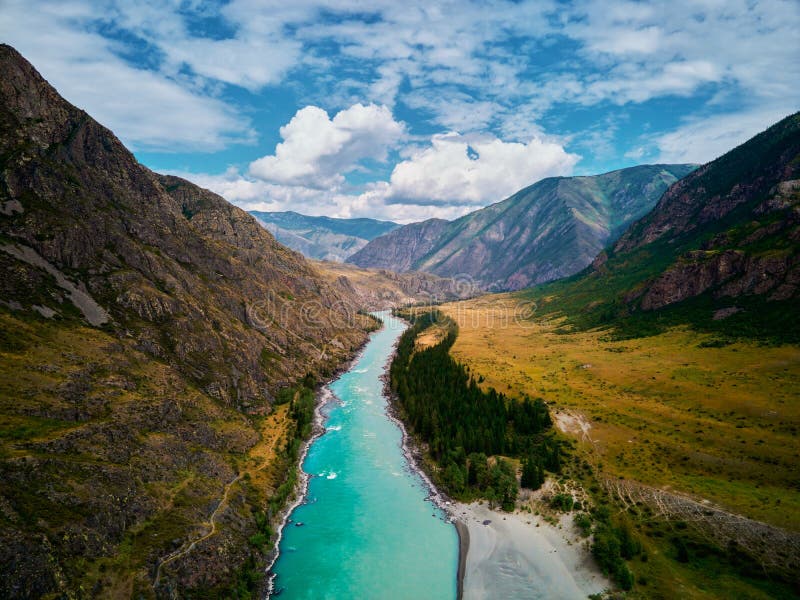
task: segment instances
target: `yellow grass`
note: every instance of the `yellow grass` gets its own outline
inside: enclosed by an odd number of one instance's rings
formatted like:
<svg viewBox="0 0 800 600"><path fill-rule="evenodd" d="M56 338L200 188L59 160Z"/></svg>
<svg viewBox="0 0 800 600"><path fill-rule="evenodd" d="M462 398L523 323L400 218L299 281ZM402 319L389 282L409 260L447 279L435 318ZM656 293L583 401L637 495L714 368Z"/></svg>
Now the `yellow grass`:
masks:
<svg viewBox="0 0 800 600"><path fill-rule="evenodd" d="M800 529L800 494L797 467L800 462L800 348L795 346L765 347L743 342L721 348L701 348L697 346L708 337L687 329L675 329L657 336L624 341L608 341L605 330L560 335L554 332L556 324L514 318L525 313L510 296L492 296L442 306L442 310L459 323L459 335L451 353L485 379L484 385L515 396L543 397L560 416L587 455L593 457L605 476L630 478L647 484L670 487L711 501L746 516L796 530ZM575 425L584 418L588 432Z"/></svg>
<svg viewBox="0 0 800 600"><path fill-rule="evenodd" d="M443 325L434 324L419 334L415 340L415 350L419 351L438 345L447 335L447 330Z"/></svg>
<svg viewBox="0 0 800 600"><path fill-rule="evenodd" d="M271 467L275 464L278 450L285 444L292 421L288 416L289 404L277 405L273 412L262 420L260 427L261 439L248 453L248 461L244 471L250 475L253 485L265 489L274 490L279 483L279 479L284 474L275 472Z"/></svg>

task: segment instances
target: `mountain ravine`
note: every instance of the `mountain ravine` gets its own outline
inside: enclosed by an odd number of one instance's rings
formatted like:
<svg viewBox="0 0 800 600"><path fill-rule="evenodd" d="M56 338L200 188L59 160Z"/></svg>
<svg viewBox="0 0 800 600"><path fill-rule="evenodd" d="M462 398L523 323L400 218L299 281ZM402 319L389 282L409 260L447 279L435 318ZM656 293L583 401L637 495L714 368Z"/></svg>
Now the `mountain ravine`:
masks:
<svg viewBox="0 0 800 600"><path fill-rule="evenodd" d="M171 597L179 588L182 597L232 597L235 590L256 590L261 581L276 499L293 471L293 441L301 432L300 414L286 391L303 379L307 385L329 376L361 346L374 322L352 311L357 299L344 288L332 286L302 257L277 243L252 217L210 192L178 178L156 175L141 165L110 131L64 100L13 47L0 47L0 333L0 598Z"/></svg>
<svg viewBox="0 0 800 600"><path fill-rule="evenodd" d="M549 178L540 181L501 202L476 211L454 221L431 220L402 227L374 240L346 260L359 266L403 271L412 270L429 272L444 277L469 277L486 290L513 290L571 275L586 267L603 248L617 239L627 225L646 214L669 186L692 171L695 165L643 165L595 176Z"/></svg>

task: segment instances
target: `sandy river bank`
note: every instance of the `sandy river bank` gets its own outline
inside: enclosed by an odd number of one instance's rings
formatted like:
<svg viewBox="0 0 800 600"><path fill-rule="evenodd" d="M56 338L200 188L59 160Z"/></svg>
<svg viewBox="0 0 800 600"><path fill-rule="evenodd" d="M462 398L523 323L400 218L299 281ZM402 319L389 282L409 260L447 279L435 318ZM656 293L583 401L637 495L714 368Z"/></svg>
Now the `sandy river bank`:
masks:
<svg viewBox="0 0 800 600"><path fill-rule="evenodd" d="M450 506L451 516L465 525L468 535L462 537L461 551L467 550L464 566L463 593L464 600L499 598L585 599L588 595L608 589L611 585L594 563L586 542L573 527L570 515L561 516L560 528L548 523L541 517L525 512L508 513L489 509L487 504L472 503L467 505L457 503Z"/></svg>

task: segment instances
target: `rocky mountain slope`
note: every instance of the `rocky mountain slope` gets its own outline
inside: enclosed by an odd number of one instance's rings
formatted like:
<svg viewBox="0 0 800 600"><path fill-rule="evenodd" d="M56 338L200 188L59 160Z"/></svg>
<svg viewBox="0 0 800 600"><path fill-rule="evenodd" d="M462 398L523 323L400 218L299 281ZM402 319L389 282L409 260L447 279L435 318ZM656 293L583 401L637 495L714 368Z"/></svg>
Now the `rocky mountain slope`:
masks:
<svg viewBox="0 0 800 600"><path fill-rule="evenodd" d="M397 272L404 272L413 270L418 261L434 249L445 235L450 225L448 221L441 219L430 219L425 221L406 225L375 239L359 251L350 256L346 262L365 268L385 269Z"/></svg>
<svg viewBox="0 0 800 600"><path fill-rule="evenodd" d="M588 325L605 322L628 323L640 328L655 327L657 321L664 323L688 321L717 329L726 335L757 335L797 341L800 335L793 315L800 292L800 113L794 114L716 160L701 167L668 189L651 213L634 223L608 251L600 254L583 276L546 286L535 295L557 295L564 310Z"/></svg>
<svg viewBox="0 0 800 600"><path fill-rule="evenodd" d="M644 165L595 176L548 178L520 191L506 200L469 214L452 222L432 221L405 226L373 241L347 260L362 267L376 267L400 271L413 270L429 272L445 277L470 277L487 290L513 290L574 274L588 265L600 250L619 236L627 225L647 213L670 185L693 170L693 165Z"/></svg>
<svg viewBox="0 0 800 600"><path fill-rule="evenodd" d="M299 255L282 246L250 216L214 194L174 177L161 177L142 167L111 132L63 99L14 49L2 44L0 58L0 323L0 597L129 597L230 595L233 588L253 586L266 548L264 537L252 538L268 526L267 502L292 465L285 460L269 459L262 465L270 474L264 487L235 484L252 448L261 442L264 419L280 391L308 374L311 380L329 375L364 342L371 320L355 313L355 296L329 283ZM153 576L160 559L204 531L216 506L215 533L163 571L157 588Z"/></svg>
<svg viewBox="0 0 800 600"><path fill-rule="evenodd" d="M467 299L480 294L480 290L466 282L413 271L402 273L380 269L364 269L350 264L330 262L318 262L314 264L321 274L327 278L332 285L342 288L347 293L354 294L359 300L360 305L367 310L385 310L410 305L423 305Z"/></svg>
<svg viewBox="0 0 800 600"><path fill-rule="evenodd" d="M654 244L680 248L678 258L652 282L636 292L644 310L660 308L703 293L715 287L717 297L737 297L743 295L764 295L770 300L784 300L797 297L800 292L800 124L800 114L795 114L717 160L699 169L667 192L653 211L627 231L614 247L614 252L619 254L632 253Z"/></svg>
<svg viewBox="0 0 800 600"><path fill-rule="evenodd" d="M250 211L276 238L279 242L313 259L342 262L348 257L362 248L370 241L399 227L396 223L365 218L341 219L322 216L317 217L304 215L292 211L274 212Z"/></svg>

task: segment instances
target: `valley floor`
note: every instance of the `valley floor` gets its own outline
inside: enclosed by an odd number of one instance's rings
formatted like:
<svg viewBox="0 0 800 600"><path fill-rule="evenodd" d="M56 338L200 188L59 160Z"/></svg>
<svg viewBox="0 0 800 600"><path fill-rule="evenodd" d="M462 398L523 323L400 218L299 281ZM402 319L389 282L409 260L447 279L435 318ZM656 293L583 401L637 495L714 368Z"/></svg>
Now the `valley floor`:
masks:
<svg viewBox="0 0 800 600"><path fill-rule="evenodd" d="M719 505L744 516L791 530L800 531L800 491L795 484L800 428L800 348L791 345L767 346L745 341L717 347L710 335L675 328L660 335L615 341L607 331L595 330L565 334L557 332L558 321L516 319L514 313L520 311L513 296L497 296L442 306L442 310L459 323L459 334L451 354L485 379L482 384L517 398L525 394L544 398L555 413L558 426L576 440L594 469L604 477L623 477L649 485L674 489Z"/></svg>

